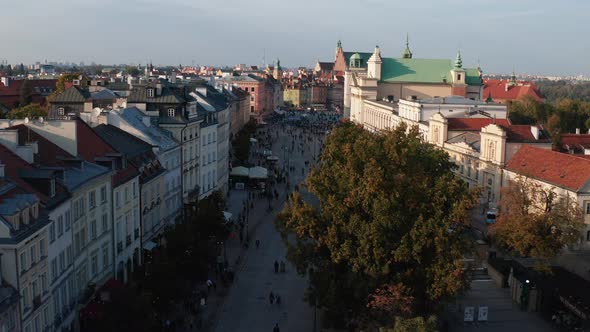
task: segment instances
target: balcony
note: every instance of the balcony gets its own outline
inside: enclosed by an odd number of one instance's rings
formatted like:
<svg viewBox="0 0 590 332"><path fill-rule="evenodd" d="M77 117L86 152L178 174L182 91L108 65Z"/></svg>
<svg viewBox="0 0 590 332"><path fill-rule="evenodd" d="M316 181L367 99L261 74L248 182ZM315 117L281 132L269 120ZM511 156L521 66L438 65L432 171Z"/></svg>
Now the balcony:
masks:
<svg viewBox="0 0 590 332"><path fill-rule="evenodd" d="M121 253L123 249L122 244L122 242L118 242L117 245L117 253Z"/></svg>
<svg viewBox="0 0 590 332"><path fill-rule="evenodd" d="M134 237L136 240L139 239L139 234L140 236L139 230L137 227L134 231Z"/></svg>
<svg viewBox="0 0 590 332"><path fill-rule="evenodd" d="M126 246L129 246L131 243L132 242L131 235L127 235L126 238Z"/></svg>

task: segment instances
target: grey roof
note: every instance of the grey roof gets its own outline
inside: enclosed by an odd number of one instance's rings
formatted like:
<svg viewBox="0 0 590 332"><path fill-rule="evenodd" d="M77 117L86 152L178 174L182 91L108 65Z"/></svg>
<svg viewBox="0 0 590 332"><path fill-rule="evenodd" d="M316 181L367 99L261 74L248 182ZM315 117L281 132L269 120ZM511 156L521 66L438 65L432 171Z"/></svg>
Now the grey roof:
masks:
<svg viewBox="0 0 590 332"><path fill-rule="evenodd" d="M90 92L84 89L80 88L76 86L72 86L56 96L51 102L54 103L84 103L87 99L91 97Z"/></svg>
<svg viewBox="0 0 590 332"><path fill-rule="evenodd" d="M108 99L106 100L114 99L118 98L118 95L116 93L109 89L103 89L103 90L91 93L91 98L94 100Z"/></svg>
<svg viewBox="0 0 590 332"><path fill-rule="evenodd" d="M445 143L454 144L464 142L475 150L479 152L480 151L480 147L481 139L480 134L475 132L466 132L447 140L447 142Z"/></svg>
<svg viewBox="0 0 590 332"><path fill-rule="evenodd" d="M152 145L112 125L102 124L94 128L94 131L104 140L119 152L130 158L152 150Z"/></svg>
<svg viewBox="0 0 590 332"><path fill-rule="evenodd" d="M151 140L150 144L157 146L164 151L172 149L178 146L178 143L171 137L170 133L156 126L146 126L143 121L144 114L136 107L123 109L122 111L115 111L130 125L145 134Z"/></svg>
<svg viewBox="0 0 590 332"><path fill-rule="evenodd" d="M484 101L480 101L474 100L460 96L456 96L452 95L453 96L443 97L429 98L419 99L415 101L423 104L446 104L461 105L465 104L466 105L489 105L491 104Z"/></svg>
<svg viewBox="0 0 590 332"><path fill-rule="evenodd" d="M3 199L0 203L0 209L3 215L13 215L19 211L25 208L30 206L36 202L39 202L38 198L32 194L17 194L11 197Z"/></svg>
<svg viewBox="0 0 590 332"><path fill-rule="evenodd" d="M106 85L107 87L107 88L113 91L122 90L129 90L130 86L125 82L110 82Z"/></svg>
<svg viewBox="0 0 590 332"><path fill-rule="evenodd" d="M64 178L63 183L69 191L71 191L93 179L101 176L109 174L111 170L105 167L96 164L83 161L82 164L83 165L82 169L74 168L69 168L64 170L65 174Z"/></svg>
<svg viewBox="0 0 590 332"><path fill-rule="evenodd" d="M6 225L11 229L11 237L0 238L0 244L9 244L14 245L26 240L33 234L47 225L50 221L48 216L44 209L39 208L39 214L37 219L29 222L28 224L21 223L18 231L15 231L11 224L7 222L4 218L0 216L0 221Z"/></svg>
<svg viewBox="0 0 590 332"><path fill-rule="evenodd" d="M162 84L162 90L160 95L156 95L157 89L153 83L148 85L139 85L134 87L127 99L127 102L132 103L149 103L172 104L181 104L186 102L186 100L173 91L173 89L167 84ZM154 89L154 97L147 97L147 89L149 88Z"/></svg>

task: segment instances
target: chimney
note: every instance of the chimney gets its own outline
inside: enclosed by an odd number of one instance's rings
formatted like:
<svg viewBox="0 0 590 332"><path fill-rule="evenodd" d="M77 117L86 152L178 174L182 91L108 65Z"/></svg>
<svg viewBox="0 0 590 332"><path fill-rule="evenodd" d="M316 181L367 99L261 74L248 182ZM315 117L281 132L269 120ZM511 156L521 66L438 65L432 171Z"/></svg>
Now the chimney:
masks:
<svg viewBox="0 0 590 332"><path fill-rule="evenodd" d="M580 128L576 128L576 132L575 130L576 135L580 135Z"/></svg>
<svg viewBox="0 0 590 332"><path fill-rule="evenodd" d="M536 125L532 125L534 126L531 126L531 132L535 139L536 140L540 139L539 138L539 127L536 126Z"/></svg>
<svg viewBox="0 0 590 332"><path fill-rule="evenodd" d="M151 125L151 120L149 116L143 116L142 119L143 124L147 127L150 127Z"/></svg>
<svg viewBox="0 0 590 332"><path fill-rule="evenodd" d="M175 84L176 82L176 72L174 71L172 71L170 77L169 81L171 82L169 83Z"/></svg>

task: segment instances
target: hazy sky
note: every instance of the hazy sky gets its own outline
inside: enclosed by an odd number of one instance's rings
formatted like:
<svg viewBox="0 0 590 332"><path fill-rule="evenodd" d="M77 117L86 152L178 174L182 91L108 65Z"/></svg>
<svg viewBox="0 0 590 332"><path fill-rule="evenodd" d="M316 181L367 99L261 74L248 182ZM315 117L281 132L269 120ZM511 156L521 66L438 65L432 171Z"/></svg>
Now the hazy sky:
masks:
<svg viewBox="0 0 590 332"><path fill-rule="evenodd" d="M590 30L590 1L585 0L338 0L46 0L0 0L1 43L0 58L12 63L43 61L95 62L104 64L145 62L151 59L154 64L183 64L231 65L241 63L261 65L264 53L268 63L279 57L284 67L311 66L317 59L332 60L337 40L341 39L345 51L371 51L377 43L386 57L399 57L404 46L406 33L410 34L410 48L416 58L453 58L460 47L465 66L477 66L478 58L484 73L511 72L513 67L520 73L563 74L590 74L590 43L588 37Z"/></svg>

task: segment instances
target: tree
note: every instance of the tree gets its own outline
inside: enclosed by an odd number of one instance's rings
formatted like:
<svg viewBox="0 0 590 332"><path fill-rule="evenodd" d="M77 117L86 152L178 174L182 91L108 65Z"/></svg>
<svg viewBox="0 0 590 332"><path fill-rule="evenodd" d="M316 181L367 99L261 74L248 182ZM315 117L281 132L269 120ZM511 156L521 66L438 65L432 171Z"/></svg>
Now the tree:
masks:
<svg viewBox="0 0 590 332"><path fill-rule="evenodd" d="M310 276L311 289L333 325L343 325L357 318L368 317L364 324L391 323L382 316L404 313L409 316L436 311L440 302L466 289L468 283L460 259L471 248L461 230L469 224L466 210L474 206L476 195L468 190L467 186L451 172L455 166L446 153L423 142L417 127L407 128L404 124L392 131L376 135L347 122L334 130L328 139L321 157L320 167L312 171L306 182L307 188L320 200L321 210L306 203L296 191L277 219L277 226L286 241L290 233L295 235L295 241L288 241L288 257L303 274L312 266L314 272ZM392 305L401 298L402 305Z"/></svg>
<svg viewBox="0 0 590 332"><path fill-rule="evenodd" d="M26 71L23 63L22 62L19 66L19 74L21 75L25 75L26 73Z"/></svg>
<svg viewBox="0 0 590 332"><path fill-rule="evenodd" d="M32 99L33 93L30 81L28 79L24 79L22 83L20 88L20 92L19 107L24 107L28 105L32 102Z"/></svg>
<svg viewBox="0 0 590 332"><path fill-rule="evenodd" d="M550 258L554 257L567 245L571 245L578 242L581 230L584 226L582 211L574 198L557 194L553 188L548 188L527 177L520 176L513 180L509 181L508 185L501 190L501 197L498 205L499 209L499 215L495 224L491 226L490 231L495 240L505 249L514 251L520 255L527 257Z"/></svg>
<svg viewBox="0 0 590 332"><path fill-rule="evenodd" d="M38 104L34 102L33 104L29 104L23 107L17 108L14 109L7 114L7 118L12 119L23 119L27 117L30 119L37 118L41 116L46 117L47 115L47 110Z"/></svg>
<svg viewBox="0 0 590 332"><path fill-rule="evenodd" d="M396 321L392 332L438 332L436 316L431 316L426 319L423 317L418 317L405 319L397 316Z"/></svg>
<svg viewBox="0 0 590 332"><path fill-rule="evenodd" d="M135 77L140 75L140 72L138 68L134 66L129 66L127 67L126 68L126 72L130 75Z"/></svg>

